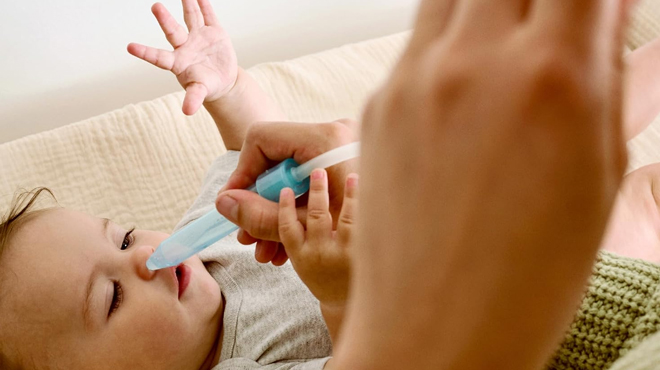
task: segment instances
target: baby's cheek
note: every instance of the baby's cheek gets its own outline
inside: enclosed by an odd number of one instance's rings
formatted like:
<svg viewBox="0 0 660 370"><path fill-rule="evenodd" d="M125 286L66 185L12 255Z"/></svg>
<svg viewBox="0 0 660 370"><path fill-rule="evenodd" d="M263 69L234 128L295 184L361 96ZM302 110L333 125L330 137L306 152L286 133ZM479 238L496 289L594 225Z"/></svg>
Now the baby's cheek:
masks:
<svg viewBox="0 0 660 370"><path fill-rule="evenodd" d="M133 348L142 348L135 355L149 357L155 361L166 360L173 363L179 355L184 355L195 348L187 348L194 346L195 334L188 316L173 314L179 311L176 307L172 307L170 311L162 310L156 310L133 323L136 330L135 334L130 343ZM140 342L140 346L136 346L136 341Z"/></svg>

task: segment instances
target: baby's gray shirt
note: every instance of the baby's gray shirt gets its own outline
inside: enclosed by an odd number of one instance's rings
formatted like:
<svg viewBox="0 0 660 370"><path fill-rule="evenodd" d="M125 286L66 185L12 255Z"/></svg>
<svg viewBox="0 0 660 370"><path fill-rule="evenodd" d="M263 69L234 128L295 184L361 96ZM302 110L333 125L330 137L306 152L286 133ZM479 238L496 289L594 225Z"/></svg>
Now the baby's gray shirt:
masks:
<svg viewBox="0 0 660 370"><path fill-rule="evenodd" d="M237 231L202 251L199 255L209 271L218 283L226 302L222 323L224 332L220 362L213 370L235 369L286 370L322 370L332 352L330 336L320 311L319 303L297 276L289 261L282 267L257 263L254 257L254 245L246 246L237 242ZM175 228L175 231L210 211L215 211L215 199L220 188L225 184L237 165L240 152L229 151L213 162L207 174L198 197Z"/></svg>

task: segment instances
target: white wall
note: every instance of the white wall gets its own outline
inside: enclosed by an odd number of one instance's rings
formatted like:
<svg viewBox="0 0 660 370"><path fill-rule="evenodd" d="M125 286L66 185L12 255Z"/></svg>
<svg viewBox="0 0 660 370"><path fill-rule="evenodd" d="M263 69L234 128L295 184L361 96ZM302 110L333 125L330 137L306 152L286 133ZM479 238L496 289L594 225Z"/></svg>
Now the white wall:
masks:
<svg viewBox="0 0 660 370"><path fill-rule="evenodd" d="M150 10L153 0L51 0L19 1L1 0L0 12L0 143L97 115L133 103L154 98L181 89L174 76L129 55L125 50L127 43L134 42L164 48L170 48ZM211 0L222 23L232 37L241 65L246 68L261 62L287 59L345 44L402 31L411 27L418 0ZM161 1L183 25L180 0Z"/></svg>

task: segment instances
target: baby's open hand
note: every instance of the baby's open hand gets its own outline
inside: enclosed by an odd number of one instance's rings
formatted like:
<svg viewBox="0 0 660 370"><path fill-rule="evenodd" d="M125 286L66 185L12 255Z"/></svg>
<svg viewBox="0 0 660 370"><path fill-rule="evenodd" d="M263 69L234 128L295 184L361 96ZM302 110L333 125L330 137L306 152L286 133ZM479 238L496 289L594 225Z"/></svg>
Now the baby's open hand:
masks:
<svg viewBox="0 0 660 370"><path fill-rule="evenodd" d="M280 196L279 229L280 238L296 272L322 305L338 307L346 302L350 277L350 262L348 249L354 236L354 227L357 209L357 174L351 174L347 177L343 205L340 213L336 231L333 231L333 221L329 209L328 182L326 171L322 169L316 169L312 174L309 194L306 230L297 217L294 195L291 189L283 189Z"/></svg>
<svg viewBox="0 0 660 370"><path fill-rule="evenodd" d="M161 27L169 43L174 47L173 52L133 43L129 44L127 48L129 53L156 66L173 72L181 85L186 91L183 107L183 112L188 115L192 115L201 107L202 103L216 100L231 90L237 79L238 68L236 55L229 36L224 29L220 26L209 0L182 0L184 12L184 19L187 26L188 32L180 25L176 21L162 4L157 3L152 6L152 11Z"/></svg>

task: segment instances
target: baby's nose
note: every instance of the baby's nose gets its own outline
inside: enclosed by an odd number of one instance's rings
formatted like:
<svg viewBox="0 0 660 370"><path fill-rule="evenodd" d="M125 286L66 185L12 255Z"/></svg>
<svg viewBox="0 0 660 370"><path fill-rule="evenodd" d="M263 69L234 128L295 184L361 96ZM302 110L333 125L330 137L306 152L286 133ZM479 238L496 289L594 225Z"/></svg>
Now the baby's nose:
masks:
<svg viewBox="0 0 660 370"><path fill-rule="evenodd" d="M134 250L132 257L132 263L138 275L143 279L148 280L152 279L156 272L148 269L146 263L148 259L153 253L156 250L153 246L144 245L139 247Z"/></svg>

